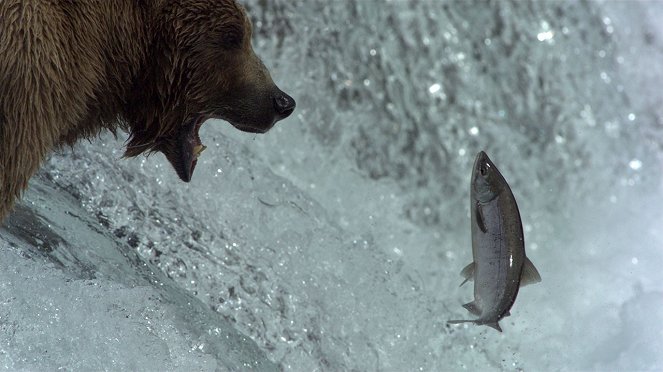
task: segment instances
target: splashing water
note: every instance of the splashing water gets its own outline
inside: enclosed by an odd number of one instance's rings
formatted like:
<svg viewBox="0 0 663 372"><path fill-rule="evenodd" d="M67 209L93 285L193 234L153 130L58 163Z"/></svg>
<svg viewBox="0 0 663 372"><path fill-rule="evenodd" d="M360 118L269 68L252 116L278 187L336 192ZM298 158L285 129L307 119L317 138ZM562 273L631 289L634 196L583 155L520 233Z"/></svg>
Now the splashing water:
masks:
<svg viewBox="0 0 663 372"><path fill-rule="evenodd" d="M255 51L263 57L277 83L298 101L297 112L264 136L241 134L222 121L209 121L200 131L209 148L200 159L192 183L181 183L162 155L120 161L122 144L108 136L52 156L26 196L24 213L12 216L13 221L42 221L26 233L18 222L2 238L16 248L3 252L4 283L19 283L22 275L40 277L39 284L3 286L4 298L41 298L54 289L42 283L58 283L56 305L21 306L9 300L0 311L5 366L21 369L88 368L111 365L127 368L150 368L144 354L159 356L163 369L257 369L312 370L661 369L660 307L662 243L660 207L661 131L662 31L656 20L663 7L649 2L636 4L559 2L325 1L250 0L245 3L254 21ZM471 260L467 206L469 177L474 153L486 150L508 180L521 208L528 253L541 272L543 282L522 291L510 317L503 320L504 335L474 325L447 327L446 320L467 315L460 305L471 299L457 272ZM25 327L41 317L40 307L65 319L53 330L64 339L102 333L128 335L134 324L147 331L122 344L110 338L91 341L108 352L91 348L57 349L60 339L43 339ZM35 361L19 351L27 344L56 355ZM102 328L70 302L83 306L118 328ZM109 364L114 356L137 360L135 364Z"/></svg>

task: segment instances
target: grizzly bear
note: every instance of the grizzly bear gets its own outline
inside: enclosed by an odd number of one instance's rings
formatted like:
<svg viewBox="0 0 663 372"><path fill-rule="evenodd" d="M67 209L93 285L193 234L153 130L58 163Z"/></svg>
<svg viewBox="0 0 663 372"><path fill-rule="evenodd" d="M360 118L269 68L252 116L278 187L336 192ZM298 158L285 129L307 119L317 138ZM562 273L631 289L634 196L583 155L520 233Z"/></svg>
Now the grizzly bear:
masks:
<svg viewBox="0 0 663 372"><path fill-rule="evenodd" d="M198 133L202 124L209 118L224 119L241 131L259 133L267 132L276 122L289 116L295 108L295 101L275 85L267 69L253 51L251 43L252 25L243 7L233 0L114 0L92 1L0 0L0 222L4 219L46 156L55 148L98 135L103 128L115 133L118 128L129 133L125 156L132 157L143 153L162 152L183 181L190 182L199 154L204 148Z"/></svg>

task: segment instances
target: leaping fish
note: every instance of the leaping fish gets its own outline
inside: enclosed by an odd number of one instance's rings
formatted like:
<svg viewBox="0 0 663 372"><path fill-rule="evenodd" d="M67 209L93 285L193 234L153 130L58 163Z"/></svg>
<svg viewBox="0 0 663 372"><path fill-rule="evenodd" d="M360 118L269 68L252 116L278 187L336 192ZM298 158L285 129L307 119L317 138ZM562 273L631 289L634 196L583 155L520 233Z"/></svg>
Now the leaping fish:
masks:
<svg viewBox="0 0 663 372"><path fill-rule="evenodd" d="M501 332L498 321L510 314L510 309L514 303L520 287L529 284L540 282L541 278L537 270L525 254L523 230L517 203L507 182L485 152L481 151L477 155L472 173L470 197L471 201L471 228L473 261L462 270L461 274L465 279L461 285L474 279L474 300L462 306L480 318L473 320L451 320L447 322L453 324L468 322L489 326Z"/></svg>

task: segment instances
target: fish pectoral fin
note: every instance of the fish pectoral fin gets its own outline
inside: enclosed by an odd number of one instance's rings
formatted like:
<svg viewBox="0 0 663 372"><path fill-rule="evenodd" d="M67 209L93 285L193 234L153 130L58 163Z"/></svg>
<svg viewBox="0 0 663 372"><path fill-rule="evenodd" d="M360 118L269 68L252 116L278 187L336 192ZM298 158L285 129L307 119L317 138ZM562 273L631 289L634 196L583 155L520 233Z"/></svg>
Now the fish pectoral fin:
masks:
<svg viewBox="0 0 663 372"><path fill-rule="evenodd" d="M542 280L540 275L538 271L530 260L526 256L522 271L520 283L520 287L526 286L526 285L540 282Z"/></svg>
<svg viewBox="0 0 663 372"><path fill-rule="evenodd" d="M502 330L498 323L499 322L492 322L488 323L485 323L485 325L489 326L495 329L500 332L502 332Z"/></svg>
<svg viewBox="0 0 663 372"><path fill-rule="evenodd" d="M475 206L476 212L475 210L476 222L479 228L483 233L487 233L487 229L485 223L485 219L482 210L481 205L478 201Z"/></svg>
<svg viewBox="0 0 663 372"><path fill-rule="evenodd" d="M477 306L474 300L472 302L464 304L463 307L468 310L468 311L474 315L479 316L481 313L480 309Z"/></svg>
<svg viewBox="0 0 663 372"><path fill-rule="evenodd" d="M476 263L472 262L462 269L461 273L460 273L463 278L465 278L465 280L461 283L460 287L464 284L469 281L473 281L474 277L475 264Z"/></svg>

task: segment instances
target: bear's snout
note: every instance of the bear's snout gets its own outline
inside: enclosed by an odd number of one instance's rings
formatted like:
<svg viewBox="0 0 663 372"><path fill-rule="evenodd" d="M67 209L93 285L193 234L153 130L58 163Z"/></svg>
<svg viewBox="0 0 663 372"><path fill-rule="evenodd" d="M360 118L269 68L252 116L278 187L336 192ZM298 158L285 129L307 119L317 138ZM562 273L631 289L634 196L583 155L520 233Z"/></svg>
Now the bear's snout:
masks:
<svg viewBox="0 0 663 372"><path fill-rule="evenodd" d="M290 116L296 107L296 103L294 99L285 93L279 90L277 94L273 97L273 105L278 115L277 120L281 120Z"/></svg>

